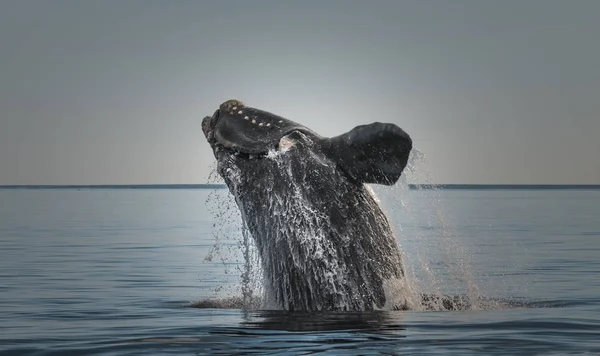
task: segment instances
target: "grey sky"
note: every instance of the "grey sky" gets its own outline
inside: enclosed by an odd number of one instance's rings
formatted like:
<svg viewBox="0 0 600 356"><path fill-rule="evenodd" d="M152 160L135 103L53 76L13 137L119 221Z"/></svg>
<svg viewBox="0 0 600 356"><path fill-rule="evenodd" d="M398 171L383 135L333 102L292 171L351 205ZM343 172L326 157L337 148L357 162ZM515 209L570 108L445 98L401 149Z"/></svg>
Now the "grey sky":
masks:
<svg viewBox="0 0 600 356"><path fill-rule="evenodd" d="M365 122L380 121L396 123L412 135L416 148L427 154L434 181L448 183L600 183L600 1L506 0L322 1L57 1L0 1L0 184L204 183L214 158L201 132L201 119L224 101L232 97L303 123L323 135L337 135Z"/></svg>

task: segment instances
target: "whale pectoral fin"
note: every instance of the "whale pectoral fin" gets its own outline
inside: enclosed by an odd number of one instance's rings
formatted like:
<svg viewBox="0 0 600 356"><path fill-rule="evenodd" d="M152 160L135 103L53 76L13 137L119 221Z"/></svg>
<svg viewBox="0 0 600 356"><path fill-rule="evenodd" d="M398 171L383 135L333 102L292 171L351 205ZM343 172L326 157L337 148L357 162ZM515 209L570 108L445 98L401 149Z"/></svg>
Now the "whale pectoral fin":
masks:
<svg viewBox="0 0 600 356"><path fill-rule="evenodd" d="M394 124L376 122L371 124L358 126L346 133L339 136L328 139L326 145L329 156L352 178L358 182L391 185L395 184L407 164L409 155L412 148L412 140L406 132Z"/></svg>

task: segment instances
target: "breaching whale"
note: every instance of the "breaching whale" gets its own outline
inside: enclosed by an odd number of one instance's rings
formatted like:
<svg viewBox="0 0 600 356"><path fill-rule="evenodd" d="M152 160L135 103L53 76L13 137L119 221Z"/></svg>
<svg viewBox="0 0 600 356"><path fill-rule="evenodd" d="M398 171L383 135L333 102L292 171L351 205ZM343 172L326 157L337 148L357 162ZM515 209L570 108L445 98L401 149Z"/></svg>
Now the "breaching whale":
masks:
<svg viewBox="0 0 600 356"><path fill-rule="evenodd" d="M293 311L339 310L360 311L384 308L406 308L406 299L391 297L390 287L404 284L404 271L399 246L388 221L367 183L393 185L399 178L407 163L412 144L411 136L394 124L377 122L359 126L339 136L329 138L321 136L305 126L271 113L244 105L240 100L229 100L220 105L213 115L203 118L202 130L217 160L217 169L234 197L241 212L242 218L255 242L263 268L266 299L270 307Z"/></svg>

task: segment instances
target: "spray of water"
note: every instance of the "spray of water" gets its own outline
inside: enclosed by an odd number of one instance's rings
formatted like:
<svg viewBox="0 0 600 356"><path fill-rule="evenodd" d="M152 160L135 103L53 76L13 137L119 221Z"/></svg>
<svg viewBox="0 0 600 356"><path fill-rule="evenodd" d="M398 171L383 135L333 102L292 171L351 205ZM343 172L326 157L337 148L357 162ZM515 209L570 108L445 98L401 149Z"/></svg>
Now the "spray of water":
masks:
<svg viewBox="0 0 600 356"><path fill-rule="evenodd" d="M262 290L262 285L260 263L254 242L242 221L238 207L231 194L221 189L215 189L210 192L206 200L206 206L213 217L212 232L214 242L203 262L213 263L218 261L223 267L223 275L235 278L235 284L225 279L213 292L213 298L196 302L193 306L240 308L248 309L257 308ZM213 162L208 178L207 184L222 184L223 182L216 169L217 164Z"/></svg>
<svg viewBox="0 0 600 356"><path fill-rule="evenodd" d="M400 243L409 248L402 248L410 283L414 289L423 295L420 308L430 310L461 309L465 308L476 309L483 297L474 281L471 266L471 255L458 236L453 233L451 225L446 218L447 214L441 198L441 191L439 186L435 184L427 163L426 155L417 149L413 149L408 164L400 181L392 187L377 186L376 190L383 198L383 205L394 224L395 231Z"/></svg>
<svg viewBox="0 0 600 356"><path fill-rule="evenodd" d="M452 309L479 308L477 301L481 299L481 295L474 282L470 265L470 255L454 234L447 221L442 202L440 198L441 193L434 183L428 168L425 155L414 148L401 181L392 187L376 186L372 187L382 199L382 204L394 226L400 245L410 245L414 248L404 251L404 259L406 279L401 285L388 286L391 294L396 293L399 289L412 291L412 295L421 295L424 297L408 301L411 309L443 310ZM206 201L214 217L215 245L207 257L210 261L218 257L231 274L230 266L235 265L240 282L235 293L243 297L232 297L238 302L233 304L246 308L265 307L265 287L262 280L261 262L254 242L245 226L233 197L221 190L212 192ZM222 183L214 165L208 183ZM419 210L414 201L424 204L428 207L426 214ZM409 183L417 183L428 188L409 189ZM398 222L398 216L407 217ZM403 297L408 297L407 293L403 293Z"/></svg>

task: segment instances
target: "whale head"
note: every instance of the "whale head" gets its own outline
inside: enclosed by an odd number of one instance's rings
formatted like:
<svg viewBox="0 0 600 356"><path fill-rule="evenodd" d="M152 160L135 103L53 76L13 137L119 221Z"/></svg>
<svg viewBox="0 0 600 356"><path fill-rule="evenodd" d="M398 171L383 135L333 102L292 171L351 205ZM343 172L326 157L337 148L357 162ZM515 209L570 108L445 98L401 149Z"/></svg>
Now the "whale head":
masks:
<svg viewBox="0 0 600 356"><path fill-rule="evenodd" d="M202 122L202 129L216 156L219 150L226 150L237 155L248 156L258 156L265 155L271 150L277 150L282 138L293 131L315 134L311 130L300 124L269 112L246 106L240 100L228 100L219 106L212 116L205 117Z"/></svg>
<svg viewBox="0 0 600 356"><path fill-rule="evenodd" d="M266 111L247 106L239 100L228 100L219 106L212 116L205 117L202 122L203 132L219 163L234 158L240 164L249 159L264 158L272 151L286 152L298 142L308 140L304 147L311 152L318 152L317 156L331 161L334 166L344 172L349 180L357 184L368 183L391 185L398 180L407 163L412 144L410 136L395 124L375 122L370 124L358 126L343 134L332 138L323 137L303 125ZM252 166L257 170L257 163Z"/></svg>

